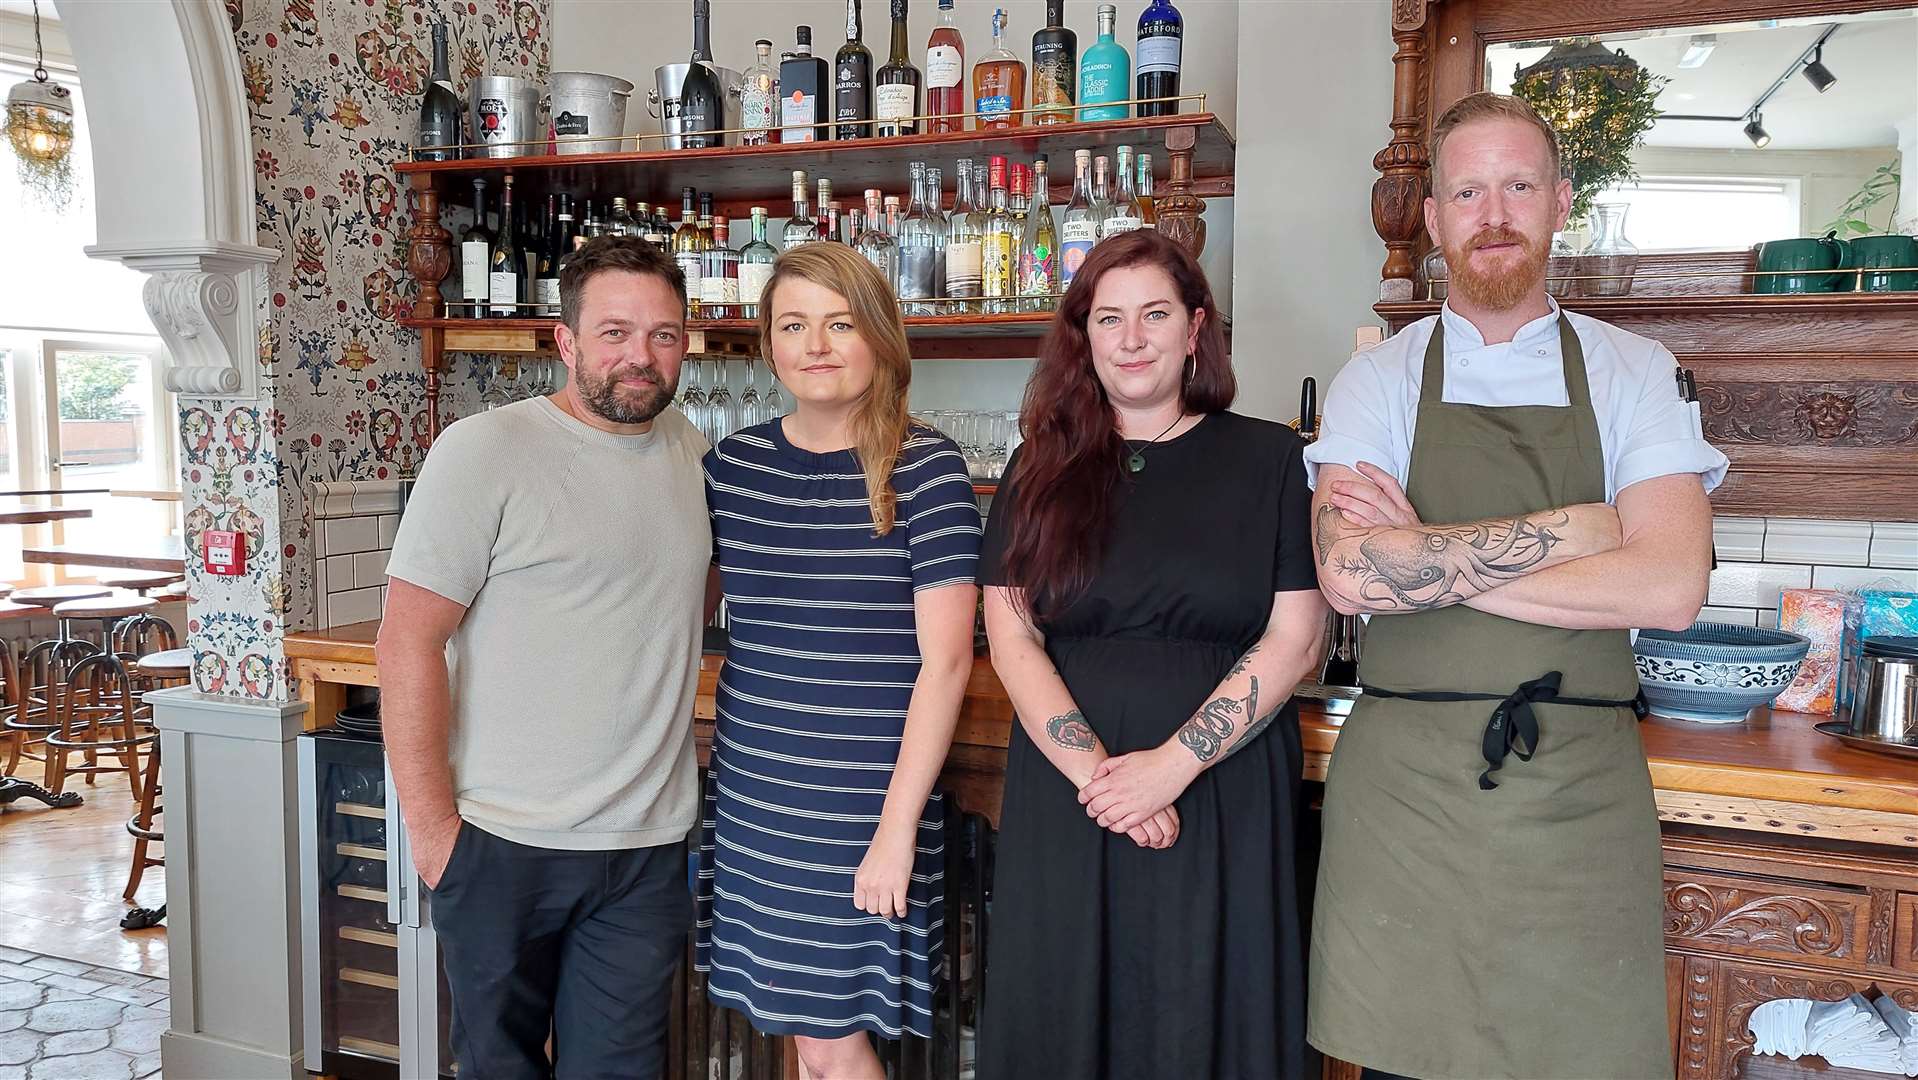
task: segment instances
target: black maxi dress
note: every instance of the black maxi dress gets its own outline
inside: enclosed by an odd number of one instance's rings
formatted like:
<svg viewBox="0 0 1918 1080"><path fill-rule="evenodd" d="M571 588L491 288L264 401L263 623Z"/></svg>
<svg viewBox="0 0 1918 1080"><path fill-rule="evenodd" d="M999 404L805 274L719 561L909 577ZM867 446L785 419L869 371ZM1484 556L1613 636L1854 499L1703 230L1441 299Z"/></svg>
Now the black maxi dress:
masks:
<svg viewBox="0 0 1918 1080"><path fill-rule="evenodd" d="M1304 987L1295 851L1302 757L1295 707L1289 705L1254 741L1201 775L1175 802L1183 830L1172 848L1154 852L1097 825L1078 802L1075 790L1015 724L1007 764L993 891L978 1075L982 1080L1053 1080L1300 1077L1304 1068ZM1222 412L1146 452L1146 468L1124 481L1105 556L1088 592L1043 628L1048 653L1087 720L1114 756L1165 742L1204 702L1265 628L1276 592L1316 589L1308 526L1310 501L1298 435L1282 425ZM1001 562L1019 500L1015 458L1009 485L993 505L981 558L981 584L1005 586Z"/></svg>

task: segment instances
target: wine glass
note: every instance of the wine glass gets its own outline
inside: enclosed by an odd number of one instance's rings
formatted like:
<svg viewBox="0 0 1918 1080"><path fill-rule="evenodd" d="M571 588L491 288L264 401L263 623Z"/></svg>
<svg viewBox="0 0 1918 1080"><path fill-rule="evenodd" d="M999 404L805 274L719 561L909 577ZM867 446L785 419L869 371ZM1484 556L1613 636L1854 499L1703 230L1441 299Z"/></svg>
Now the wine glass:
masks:
<svg viewBox="0 0 1918 1080"><path fill-rule="evenodd" d="M769 386L765 401L765 407L768 420L783 417L787 412L787 404L781 392L780 385L776 372L769 369Z"/></svg>
<svg viewBox="0 0 1918 1080"><path fill-rule="evenodd" d="M714 361L715 373L714 384L706 397L710 428L707 435L710 442L716 445L737 428L738 410L728 387L727 363L723 359Z"/></svg>
<svg viewBox="0 0 1918 1080"><path fill-rule="evenodd" d="M740 398L741 427L751 427L764 423L769 417L765 415L765 406L757 387L758 362L750 356L746 361L746 385Z"/></svg>
<svg viewBox="0 0 1918 1080"><path fill-rule="evenodd" d="M693 360L685 364L686 378L679 402L680 409L687 419L698 430L704 434L706 430L705 415L707 411L707 401L701 386L699 361Z"/></svg>
<svg viewBox="0 0 1918 1080"><path fill-rule="evenodd" d="M495 353L491 358L489 371L480 398L481 409L489 411L512 403L514 399L507 387L504 377L504 357Z"/></svg>

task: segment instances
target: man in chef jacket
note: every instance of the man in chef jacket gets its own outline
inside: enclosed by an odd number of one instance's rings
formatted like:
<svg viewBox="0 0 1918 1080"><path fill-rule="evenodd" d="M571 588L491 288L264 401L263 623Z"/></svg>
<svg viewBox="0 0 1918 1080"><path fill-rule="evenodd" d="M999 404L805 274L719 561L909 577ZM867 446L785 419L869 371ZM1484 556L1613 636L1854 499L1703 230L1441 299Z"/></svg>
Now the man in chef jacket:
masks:
<svg viewBox="0 0 1918 1080"><path fill-rule="evenodd" d="M1308 449L1320 587L1339 612L1369 614L1359 675L1366 691L1344 726L1328 777L1311 965L1309 1039L1321 1050L1382 1077L1667 1077L1671 1072L1663 979L1660 832L1638 730L1637 687L1628 627L1687 628L1703 603L1711 555L1709 491L1723 478L1727 460L1704 440L1678 389L1674 356L1659 343L1559 307L1544 287L1552 234L1566 224L1572 198L1551 128L1522 99L1483 92L1460 100L1433 128L1426 225L1450 266L1450 297L1442 310L1353 358L1330 387L1319 440Z"/></svg>

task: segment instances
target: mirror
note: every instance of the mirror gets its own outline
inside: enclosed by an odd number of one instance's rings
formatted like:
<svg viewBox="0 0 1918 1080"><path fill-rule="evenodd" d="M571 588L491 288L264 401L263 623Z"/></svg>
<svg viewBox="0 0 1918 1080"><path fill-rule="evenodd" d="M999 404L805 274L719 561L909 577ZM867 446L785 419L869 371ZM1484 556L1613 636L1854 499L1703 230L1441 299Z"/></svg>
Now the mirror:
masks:
<svg viewBox="0 0 1918 1080"><path fill-rule="evenodd" d="M1724 251L1788 237L1918 233L1918 10L1899 10L1805 19L1777 19L1627 32L1590 38L1496 44L1486 49L1485 87L1528 97L1557 127L1579 200L1564 243L1581 252L1619 231L1638 252Z"/></svg>

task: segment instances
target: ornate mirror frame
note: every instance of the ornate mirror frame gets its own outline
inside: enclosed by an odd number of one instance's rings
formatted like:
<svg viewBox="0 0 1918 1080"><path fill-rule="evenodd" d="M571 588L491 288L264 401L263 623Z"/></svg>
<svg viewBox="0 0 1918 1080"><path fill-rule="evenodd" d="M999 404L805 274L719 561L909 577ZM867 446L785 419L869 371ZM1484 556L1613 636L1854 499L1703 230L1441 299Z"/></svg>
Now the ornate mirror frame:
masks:
<svg viewBox="0 0 1918 1080"><path fill-rule="evenodd" d="M1741 284L1752 269L1750 250L1641 257L1638 273L1647 279L1675 270L1696 276L1622 297L1564 298L1562 304L1662 342L1697 376L1706 436L1732 459L1732 472L1712 498L1718 514L1918 521L1918 299L1918 292L1752 295ZM1373 221L1386 250L1376 311L1393 333L1440 308L1417 287L1418 260L1428 248L1421 207L1430 185L1426 139L1430 126L1455 100L1482 88L1486 48L1503 42L1770 18L1812 17L1911 8L1916 0L1620 0L1393 0L1394 80L1392 139L1374 158Z"/></svg>

